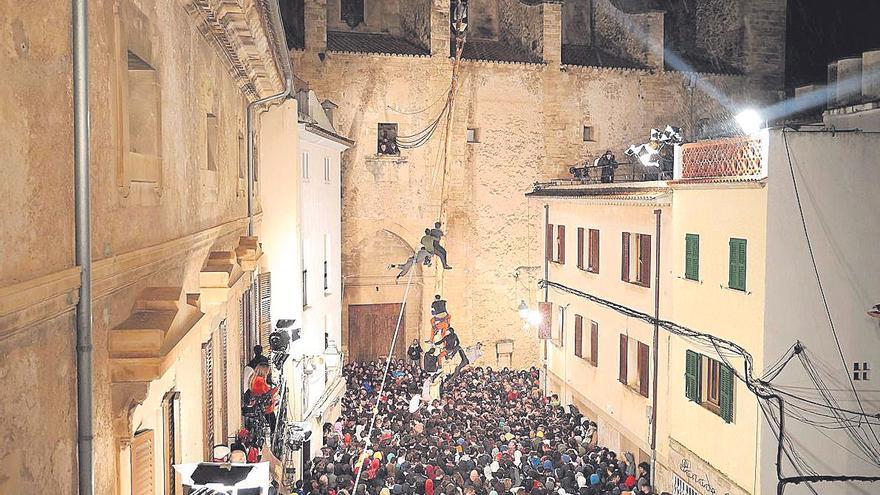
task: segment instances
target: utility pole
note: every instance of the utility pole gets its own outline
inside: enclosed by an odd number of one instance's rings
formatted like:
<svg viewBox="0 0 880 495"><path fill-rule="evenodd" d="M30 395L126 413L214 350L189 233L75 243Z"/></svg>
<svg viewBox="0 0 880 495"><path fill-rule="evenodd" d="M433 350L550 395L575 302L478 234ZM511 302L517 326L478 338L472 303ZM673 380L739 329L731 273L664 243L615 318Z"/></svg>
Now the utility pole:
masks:
<svg viewBox="0 0 880 495"><path fill-rule="evenodd" d="M655 487L656 468L657 413L658 395L659 328L660 284L660 278L661 268L660 264L661 232L661 218L662 210L657 208L654 212L656 221L655 240L655 249L656 255L655 270L654 293L654 313L653 346L652 350L653 354L652 400L651 413L651 463L650 482L652 487Z"/></svg>

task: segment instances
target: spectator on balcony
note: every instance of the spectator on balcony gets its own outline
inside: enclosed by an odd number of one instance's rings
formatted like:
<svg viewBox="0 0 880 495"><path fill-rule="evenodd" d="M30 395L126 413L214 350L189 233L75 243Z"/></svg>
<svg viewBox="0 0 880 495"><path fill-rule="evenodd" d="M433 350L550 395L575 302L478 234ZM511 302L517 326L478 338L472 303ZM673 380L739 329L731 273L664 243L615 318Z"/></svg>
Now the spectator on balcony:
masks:
<svg viewBox="0 0 880 495"><path fill-rule="evenodd" d="M268 363L268 359L262 354L263 350L261 345L255 345L253 348L253 357L247 364L242 373L242 388L246 391L249 387L256 368L259 363L264 360Z"/></svg>
<svg viewBox="0 0 880 495"><path fill-rule="evenodd" d="M267 362L260 361L256 366L253 377L251 379L249 389L252 397L258 400L263 399L268 399L267 404L264 409L264 415L266 420L269 424L272 434L274 434L276 424L276 416L274 412L275 398L274 396L277 389L271 386L269 382L270 368Z"/></svg>
<svg viewBox="0 0 880 495"><path fill-rule="evenodd" d="M618 166L615 157L611 151L607 150L605 154L600 157L596 162L596 166L601 168L601 183L614 183L614 175L615 171Z"/></svg>

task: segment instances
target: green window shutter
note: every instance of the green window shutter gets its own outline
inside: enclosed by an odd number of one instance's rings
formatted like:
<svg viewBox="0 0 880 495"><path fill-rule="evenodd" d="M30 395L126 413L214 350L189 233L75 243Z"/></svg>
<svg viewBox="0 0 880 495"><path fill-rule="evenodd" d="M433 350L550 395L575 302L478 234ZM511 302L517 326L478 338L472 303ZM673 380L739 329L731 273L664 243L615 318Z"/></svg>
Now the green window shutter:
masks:
<svg viewBox="0 0 880 495"><path fill-rule="evenodd" d="M685 278L692 280L699 280L699 235L693 234L686 234L686 249L685 272Z"/></svg>
<svg viewBox="0 0 880 495"><path fill-rule="evenodd" d="M730 423L733 421L733 408L734 380L733 371L725 365L721 365L720 368L719 404L720 408L720 415L725 422Z"/></svg>
<svg viewBox="0 0 880 495"><path fill-rule="evenodd" d="M700 386L701 355L695 352L687 350L686 355L685 384L685 394L688 399L699 403L701 401Z"/></svg>
<svg viewBox="0 0 880 495"><path fill-rule="evenodd" d="M746 239L731 238L729 244L730 248L729 255L729 276L728 287L739 290L746 291Z"/></svg>

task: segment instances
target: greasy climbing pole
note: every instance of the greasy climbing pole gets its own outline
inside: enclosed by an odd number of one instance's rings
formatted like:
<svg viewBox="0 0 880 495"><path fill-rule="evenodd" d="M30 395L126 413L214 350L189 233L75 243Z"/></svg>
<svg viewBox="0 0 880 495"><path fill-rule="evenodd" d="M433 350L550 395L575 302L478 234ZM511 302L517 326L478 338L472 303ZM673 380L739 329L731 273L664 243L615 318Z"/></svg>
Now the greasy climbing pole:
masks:
<svg viewBox="0 0 880 495"><path fill-rule="evenodd" d="M451 135L455 106L455 97L458 87L462 53L465 42L465 34L466 26L463 22L463 15L459 14L456 19L455 30L455 50L452 69L451 82L447 98L447 110L442 151L443 153L441 173L440 203L437 220L445 230L448 226L445 221L447 212L448 191L447 180L448 171L450 166L451 144ZM435 264L436 275L435 280L435 294L443 294L444 270L442 266Z"/></svg>

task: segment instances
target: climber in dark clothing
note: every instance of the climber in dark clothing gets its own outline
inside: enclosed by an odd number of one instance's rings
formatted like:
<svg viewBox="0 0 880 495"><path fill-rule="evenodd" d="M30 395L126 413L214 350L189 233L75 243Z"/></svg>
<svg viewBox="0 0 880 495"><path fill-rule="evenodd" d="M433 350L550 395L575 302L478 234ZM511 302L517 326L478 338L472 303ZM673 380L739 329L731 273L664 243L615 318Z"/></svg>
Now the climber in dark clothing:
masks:
<svg viewBox="0 0 880 495"><path fill-rule="evenodd" d="M437 255L440 259L445 270L446 269L452 269L447 263L447 253L444 247L440 243L441 239L444 235L440 222L435 222L433 229L428 230L429 235L434 238L433 245L433 253Z"/></svg>
<svg viewBox="0 0 880 495"><path fill-rule="evenodd" d="M431 312L433 316L443 313L447 313L446 304L446 300L442 299L438 293L431 305L432 309Z"/></svg>
<svg viewBox="0 0 880 495"><path fill-rule="evenodd" d="M460 344L460 340L457 336L454 328L450 327L446 336L435 344L444 346L445 352L447 358L457 353L459 355L460 361L451 375L444 382L454 379L462 369L470 362Z"/></svg>

